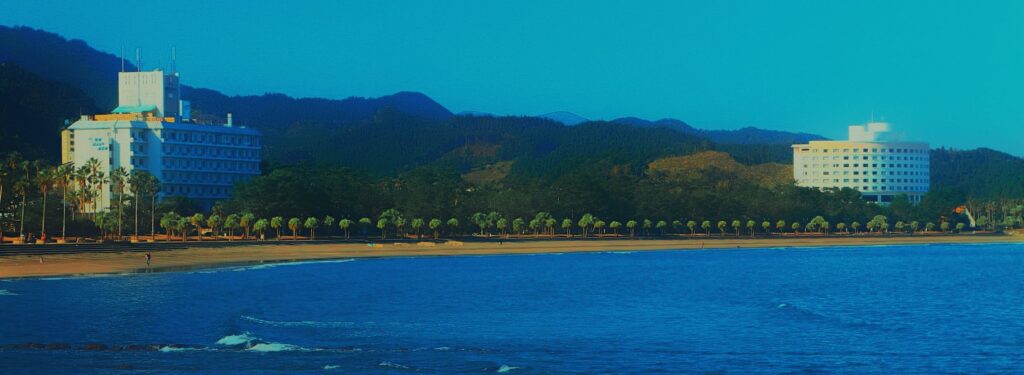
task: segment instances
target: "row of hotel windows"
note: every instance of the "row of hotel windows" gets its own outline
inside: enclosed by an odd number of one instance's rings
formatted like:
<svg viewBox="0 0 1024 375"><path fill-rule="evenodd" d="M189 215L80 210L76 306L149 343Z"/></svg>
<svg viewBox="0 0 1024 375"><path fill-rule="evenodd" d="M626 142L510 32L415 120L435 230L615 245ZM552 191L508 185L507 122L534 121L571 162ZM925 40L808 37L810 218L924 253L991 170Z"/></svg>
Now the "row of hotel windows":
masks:
<svg viewBox="0 0 1024 375"><path fill-rule="evenodd" d="M910 160L921 161L926 160L926 157L912 156L880 156L876 155L872 156L863 156L853 155L852 160ZM819 160L850 160L852 156L832 156L831 158L827 156L821 156ZM820 157L816 156L811 157L805 156L800 159L803 160L812 160L817 161Z"/></svg>
<svg viewBox="0 0 1024 375"><path fill-rule="evenodd" d="M217 147L204 147L186 146L166 145L163 145L163 153L173 155L185 155L200 156L219 157L242 158L259 158L259 154L258 150L242 150Z"/></svg>
<svg viewBox="0 0 1024 375"><path fill-rule="evenodd" d="M888 173L885 171L878 172L880 171L863 171L852 171L852 175L883 175L881 176L889 175L891 176L896 175L904 175L902 176L911 175L926 175L922 172L912 171L888 171ZM815 175L851 175L850 171L842 171L841 174L837 171L833 173L828 171L820 172L814 171L810 172L804 171L802 175L806 176L811 174Z"/></svg>
<svg viewBox="0 0 1024 375"><path fill-rule="evenodd" d="M911 168L924 169L928 167L927 165L915 164L904 164L900 163L894 164L870 164L864 163L863 168ZM825 168L829 168L830 164L810 164L810 167L815 169L823 167ZM844 168L850 168L851 166L848 162L841 165ZM855 168L860 168L862 164L856 163L851 165ZM836 168L840 168L840 164L835 163L830 166ZM809 164L804 164L803 167L808 168Z"/></svg>
<svg viewBox="0 0 1024 375"><path fill-rule="evenodd" d="M247 181L250 177L243 175L216 173L204 173L186 172L164 171L163 175L165 182L186 182L201 183L224 184L230 184L242 181Z"/></svg>
<svg viewBox="0 0 1024 375"><path fill-rule="evenodd" d="M830 150L834 153L842 152L847 153L852 152L856 153L860 152L867 153L869 152L874 153L908 153L923 154L927 153L927 149L899 148L845 148L842 149L836 148ZM810 151L815 153L819 152L828 153L830 149L820 148L804 148L799 151L806 152Z"/></svg>
<svg viewBox="0 0 1024 375"><path fill-rule="evenodd" d="M889 179L888 182L891 183L926 183L929 182L925 179ZM839 183L841 179L804 179L803 182L812 182L816 183L821 182L827 183L831 180L832 182ZM883 183L887 183L887 179L884 178L880 179L872 179L864 178L862 182ZM857 183L862 181L858 178L853 178L851 182ZM842 183L849 183L852 179L842 179Z"/></svg>
<svg viewBox="0 0 1024 375"><path fill-rule="evenodd" d="M920 192L927 191L927 186L923 185L919 185L915 186L911 185L891 186L853 186L847 185L843 187L851 188L860 191L899 191Z"/></svg>
<svg viewBox="0 0 1024 375"><path fill-rule="evenodd" d="M220 134L197 132L185 132L163 131L163 138L167 140L183 142L236 145L255 146L259 145L259 136L241 135Z"/></svg>
<svg viewBox="0 0 1024 375"><path fill-rule="evenodd" d="M164 157L163 160L163 168L187 169L208 170L230 171L249 172L259 172L258 163L252 162L223 161L207 160L198 160L169 158Z"/></svg>
<svg viewBox="0 0 1024 375"><path fill-rule="evenodd" d="M209 196L226 196L229 192L229 188L214 186L190 186L186 185L182 186L178 185L164 185L162 192L171 195Z"/></svg>

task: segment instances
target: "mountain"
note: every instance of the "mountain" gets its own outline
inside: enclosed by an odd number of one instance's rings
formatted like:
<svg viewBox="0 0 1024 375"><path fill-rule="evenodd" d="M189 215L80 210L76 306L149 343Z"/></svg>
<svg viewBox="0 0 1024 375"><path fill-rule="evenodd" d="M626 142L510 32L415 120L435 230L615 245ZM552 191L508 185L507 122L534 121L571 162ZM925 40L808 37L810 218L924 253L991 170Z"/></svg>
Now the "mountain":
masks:
<svg viewBox="0 0 1024 375"><path fill-rule="evenodd" d="M312 121L334 124L370 119L383 108L392 108L414 116L437 120L452 116L451 112L425 95L412 92L402 92L378 98L366 98L354 97L341 100L314 98L293 98L283 94L271 94L243 96L227 96L215 90L182 85L182 97L191 101L199 119L219 120L232 111L235 121L264 129L283 128L295 122ZM46 80L62 82L79 89L93 99L102 112L116 107L117 89L117 74L121 68L121 58L94 49L81 40L68 40L56 34L30 28L0 26L0 61L16 64ZM134 70L136 66L126 61L126 70Z"/></svg>
<svg viewBox="0 0 1024 375"><path fill-rule="evenodd" d="M1024 196L1024 159L1002 152L986 148L970 150L958 150L939 148L931 151L931 186L933 190L940 188L949 189L967 199L984 200L991 200L1011 198L1018 199Z"/></svg>
<svg viewBox="0 0 1024 375"><path fill-rule="evenodd" d="M583 117L573 113L565 111L558 111L536 116L538 117L547 119L561 123L567 126L573 126L578 125L582 123L591 121Z"/></svg>
<svg viewBox="0 0 1024 375"><path fill-rule="evenodd" d="M92 113L96 111L96 107L92 99L79 89L63 83L45 80L11 63L0 63L0 150L6 152L17 151L28 159L46 159L52 162L59 160L60 150L60 130L64 125L66 120L76 118L84 113Z"/></svg>
<svg viewBox="0 0 1024 375"><path fill-rule="evenodd" d="M623 117L611 121L638 127L663 127L706 138L721 144L756 144L791 145L795 143L805 143L812 140L825 140L826 138L818 135L761 129L754 127L747 127L735 130L710 130L698 129L680 120L674 119L663 119L652 121L634 117Z"/></svg>

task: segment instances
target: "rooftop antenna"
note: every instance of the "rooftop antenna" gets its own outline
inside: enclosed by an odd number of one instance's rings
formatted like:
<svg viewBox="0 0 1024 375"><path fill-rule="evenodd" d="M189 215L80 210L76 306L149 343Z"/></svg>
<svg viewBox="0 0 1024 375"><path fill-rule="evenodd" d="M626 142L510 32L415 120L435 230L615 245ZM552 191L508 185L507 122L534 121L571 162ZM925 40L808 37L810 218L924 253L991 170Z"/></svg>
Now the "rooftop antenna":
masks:
<svg viewBox="0 0 1024 375"><path fill-rule="evenodd" d="M124 57L125 53L125 48L122 44L121 49L121 71L122 73L125 72L125 61Z"/></svg>
<svg viewBox="0 0 1024 375"><path fill-rule="evenodd" d="M172 57L171 66L172 74L176 75L177 74L176 69L176 47L172 47Z"/></svg>

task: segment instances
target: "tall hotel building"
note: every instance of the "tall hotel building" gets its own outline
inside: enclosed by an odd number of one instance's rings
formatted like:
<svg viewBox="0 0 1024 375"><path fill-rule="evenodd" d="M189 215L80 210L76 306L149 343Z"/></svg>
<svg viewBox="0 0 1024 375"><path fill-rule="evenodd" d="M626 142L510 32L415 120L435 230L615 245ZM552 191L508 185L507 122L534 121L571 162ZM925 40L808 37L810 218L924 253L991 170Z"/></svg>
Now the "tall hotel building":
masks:
<svg viewBox="0 0 1024 375"><path fill-rule="evenodd" d="M226 125L195 124L190 117L190 103L181 99L178 73L166 74L160 70L120 73L118 77L118 107L109 114L85 116L62 131L62 162L81 167L91 159L98 160L102 172L106 175L120 166L130 173L134 170L145 170L161 181L160 198L175 196L186 197L209 209L215 201L229 198L234 183L248 180L260 173L259 165L261 158L261 137L259 131L234 125L229 113ZM102 210L110 206L112 187L106 183L98 199Z"/></svg>
<svg viewBox="0 0 1024 375"><path fill-rule="evenodd" d="M864 125L849 126L849 139L845 141L811 141L807 144L793 144L794 177L798 186L826 189L849 188L859 191L865 200L887 204L897 195L905 194L912 203L919 203L923 195L928 191L930 183L930 156L928 143L896 141L888 123L874 122Z"/></svg>

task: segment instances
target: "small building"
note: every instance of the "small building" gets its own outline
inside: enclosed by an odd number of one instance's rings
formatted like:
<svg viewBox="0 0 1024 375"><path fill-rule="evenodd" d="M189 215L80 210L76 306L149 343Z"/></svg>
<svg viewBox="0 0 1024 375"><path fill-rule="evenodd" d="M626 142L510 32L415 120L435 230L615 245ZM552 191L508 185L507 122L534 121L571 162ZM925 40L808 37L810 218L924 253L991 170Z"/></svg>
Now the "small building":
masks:
<svg viewBox="0 0 1024 375"><path fill-rule="evenodd" d="M217 201L229 198L234 184L248 180L260 173L261 149L261 135L257 130L234 125L229 113L227 123L215 125L192 123L189 103L181 100L177 73L167 75L161 70L119 73L119 103L112 113L84 116L61 132L62 162L71 163L77 168L95 158L99 163L99 170L108 176L111 170L121 167L130 173L134 170L145 170L161 181L160 198L175 196L186 197L207 208ZM98 199L100 210L110 207L112 188L109 183L104 185Z"/></svg>
<svg viewBox="0 0 1024 375"><path fill-rule="evenodd" d="M912 203L919 203L930 187L930 149L927 143L902 141L888 123L874 122L864 125L853 125L848 128L848 141L811 141L807 144L792 145L794 178L798 186L827 189L849 188L859 191L865 200L885 204L890 203L896 195L906 195Z"/></svg>

